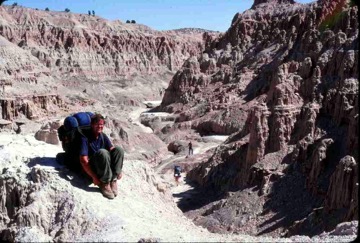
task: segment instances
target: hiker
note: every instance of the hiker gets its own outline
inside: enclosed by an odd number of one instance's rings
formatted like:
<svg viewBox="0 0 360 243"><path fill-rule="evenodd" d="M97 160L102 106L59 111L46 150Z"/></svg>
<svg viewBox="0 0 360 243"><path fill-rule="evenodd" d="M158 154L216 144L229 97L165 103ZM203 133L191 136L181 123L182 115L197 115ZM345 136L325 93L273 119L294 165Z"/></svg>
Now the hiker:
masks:
<svg viewBox="0 0 360 243"><path fill-rule="evenodd" d="M176 165L174 167L174 177L177 184L178 184L181 177L181 167Z"/></svg>
<svg viewBox="0 0 360 243"><path fill-rule="evenodd" d="M188 154L189 152L189 155L192 155L193 154L193 150L191 140L188 145L189 150Z"/></svg>
<svg viewBox="0 0 360 243"><path fill-rule="evenodd" d="M124 155L123 149L118 146L114 147L107 136L103 132L105 121L103 116L99 114L96 114L91 117L91 131L88 138L84 137L81 138L80 154L80 162L84 170L92 179L94 184L100 187L100 189L104 197L111 199L117 196L118 192L117 184L117 180L121 179Z"/></svg>

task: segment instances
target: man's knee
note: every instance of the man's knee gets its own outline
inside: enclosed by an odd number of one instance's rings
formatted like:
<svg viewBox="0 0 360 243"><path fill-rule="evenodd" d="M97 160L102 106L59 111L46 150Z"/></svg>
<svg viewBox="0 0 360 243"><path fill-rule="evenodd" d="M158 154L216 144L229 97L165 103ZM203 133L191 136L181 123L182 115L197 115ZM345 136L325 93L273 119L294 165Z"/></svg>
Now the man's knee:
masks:
<svg viewBox="0 0 360 243"><path fill-rule="evenodd" d="M100 155L98 156L104 157L104 158L109 156L109 151L105 149L99 149L97 153Z"/></svg>
<svg viewBox="0 0 360 243"><path fill-rule="evenodd" d="M121 147L117 146L115 146L113 150L111 152L122 156L123 158L124 154L124 151Z"/></svg>
<svg viewBox="0 0 360 243"><path fill-rule="evenodd" d="M110 161L110 152L105 149L99 149L90 159L90 160L94 165L94 163L98 165L103 164L109 163Z"/></svg>

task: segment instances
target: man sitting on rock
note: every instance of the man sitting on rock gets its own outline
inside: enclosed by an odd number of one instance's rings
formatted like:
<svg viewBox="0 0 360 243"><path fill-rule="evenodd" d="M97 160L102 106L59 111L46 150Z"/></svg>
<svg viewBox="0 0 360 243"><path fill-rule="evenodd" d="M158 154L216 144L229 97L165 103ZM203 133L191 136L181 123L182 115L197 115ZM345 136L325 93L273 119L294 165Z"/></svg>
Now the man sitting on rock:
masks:
<svg viewBox="0 0 360 243"><path fill-rule="evenodd" d="M118 192L117 185L117 179L121 179L124 155L123 149L118 146L114 147L107 136L103 132L105 121L103 116L99 114L96 114L91 117L91 132L88 137L81 137L80 161L84 170L92 179L94 184L100 187L100 189L104 197L111 199L117 196Z"/></svg>

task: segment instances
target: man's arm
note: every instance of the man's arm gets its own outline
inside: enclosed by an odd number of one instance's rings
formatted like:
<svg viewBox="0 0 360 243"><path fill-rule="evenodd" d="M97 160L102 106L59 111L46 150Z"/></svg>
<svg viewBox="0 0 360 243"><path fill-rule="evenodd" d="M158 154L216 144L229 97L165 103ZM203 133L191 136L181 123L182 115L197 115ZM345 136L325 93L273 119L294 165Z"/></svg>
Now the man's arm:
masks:
<svg viewBox="0 0 360 243"><path fill-rule="evenodd" d="M99 186L101 183L97 176L92 170L89 163L89 159L88 156L80 156L80 162L84 170L92 179L94 184Z"/></svg>
<svg viewBox="0 0 360 243"><path fill-rule="evenodd" d="M104 145L107 150L108 148L108 151L110 151L114 149L115 148L106 134L102 133Z"/></svg>

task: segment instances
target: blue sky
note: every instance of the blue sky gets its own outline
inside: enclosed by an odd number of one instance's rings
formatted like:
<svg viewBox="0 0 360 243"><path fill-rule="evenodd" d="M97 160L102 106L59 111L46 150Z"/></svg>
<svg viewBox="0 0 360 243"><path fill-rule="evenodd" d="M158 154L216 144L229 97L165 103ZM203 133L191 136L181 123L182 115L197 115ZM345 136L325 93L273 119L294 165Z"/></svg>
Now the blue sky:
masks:
<svg viewBox="0 0 360 243"><path fill-rule="evenodd" d="M10 5L16 2L19 5L32 8L36 8L44 10L47 6L51 11L63 11L68 8L75 13L83 13L87 14L89 10L94 10L96 15L111 20L119 20L125 22L128 20L134 20L138 23L146 25L157 30L165 30L189 27L200 28L225 32L229 27L232 19L237 12L242 12L250 8L253 4L253 0L60 0L9 0L4 4ZM303 3L313 2L315 0L295 0L296 2Z"/></svg>

